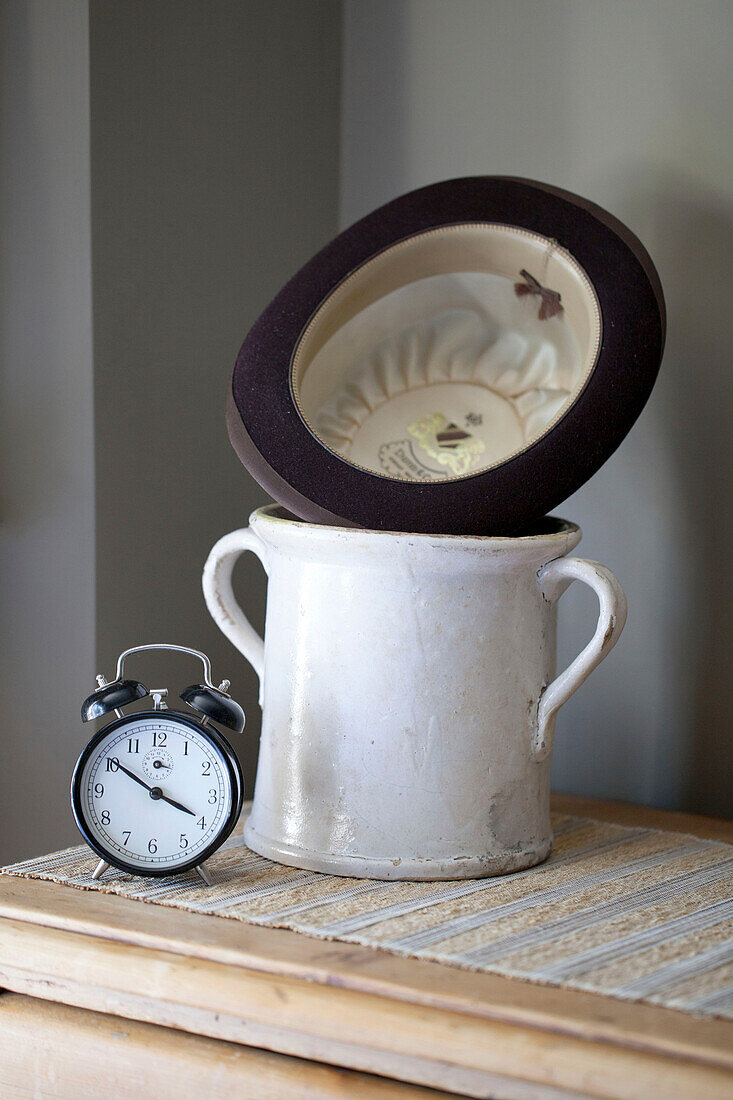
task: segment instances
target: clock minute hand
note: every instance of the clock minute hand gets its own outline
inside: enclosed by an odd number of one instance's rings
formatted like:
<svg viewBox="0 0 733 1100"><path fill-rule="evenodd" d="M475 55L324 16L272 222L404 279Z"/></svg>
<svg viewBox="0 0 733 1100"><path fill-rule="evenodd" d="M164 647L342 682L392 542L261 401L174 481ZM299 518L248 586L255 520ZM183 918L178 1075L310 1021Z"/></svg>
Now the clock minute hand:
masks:
<svg viewBox="0 0 733 1100"><path fill-rule="evenodd" d="M172 799L164 794L159 787L149 785L137 775L118 762L118 768L143 787L150 793L152 797L165 801L176 808L195 817L195 812L184 806L180 803Z"/></svg>
<svg viewBox="0 0 733 1100"><path fill-rule="evenodd" d="M132 779L142 786L149 792L154 789L134 773L126 768L125 766L118 762L118 768L121 770Z"/></svg>

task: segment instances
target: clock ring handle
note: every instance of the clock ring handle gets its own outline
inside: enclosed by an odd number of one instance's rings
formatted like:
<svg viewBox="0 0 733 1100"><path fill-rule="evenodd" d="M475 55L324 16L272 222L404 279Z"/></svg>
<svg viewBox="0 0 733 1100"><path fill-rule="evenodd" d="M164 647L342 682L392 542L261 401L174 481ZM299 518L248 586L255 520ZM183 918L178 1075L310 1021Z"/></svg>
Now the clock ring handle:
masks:
<svg viewBox="0 0 733 1100"><path fill-rule="evenodd" d="M118 659L115 679L121 681L125 659L135 653L154 650L164 650L185 653L200 659L204 667L204 683L206 687L215 688L211 678L211 665L208 656L200 651L189 647L168 643L156 643L132 647L121 653Z"/></svg>

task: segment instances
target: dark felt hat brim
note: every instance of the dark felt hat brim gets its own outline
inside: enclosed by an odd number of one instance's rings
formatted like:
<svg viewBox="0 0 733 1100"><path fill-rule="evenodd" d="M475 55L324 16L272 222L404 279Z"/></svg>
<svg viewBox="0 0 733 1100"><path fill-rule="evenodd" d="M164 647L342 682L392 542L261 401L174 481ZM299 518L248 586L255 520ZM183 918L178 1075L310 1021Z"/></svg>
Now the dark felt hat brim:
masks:
<svg viewBox="0 0 733 1100"><path fill-rule="evenodd" d="M616 218L584 199L548 185L509 177L472 177L437 183L397 198L345 230L316 255L288 283L259 318L244 341L235 366L226 414L230 439L243 464L275 499L301 519L389 530L467 534L514 533L557 506L598 470L626 436L649 396L661 362L665 332L665 307L660 281L650 258L640 241ZM373 256L407 237L438 227L476 222L517 226L556 241L581 265L593 286L601 313L602 339L595 366L580 393L557 422L528 448L490 469L457 480L425 482L398 481L357 467L327 448L309 429L297 409L291 386L291 361L299 340L313 314L344 279Z"/></svg>

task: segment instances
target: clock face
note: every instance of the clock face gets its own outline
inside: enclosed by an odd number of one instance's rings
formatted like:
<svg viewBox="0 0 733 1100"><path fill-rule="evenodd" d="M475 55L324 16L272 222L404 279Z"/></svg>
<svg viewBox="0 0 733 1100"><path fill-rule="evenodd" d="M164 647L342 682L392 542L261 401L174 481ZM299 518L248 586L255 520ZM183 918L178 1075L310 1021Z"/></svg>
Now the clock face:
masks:
<svg viewBox="0 0 733 1100"><path fill-rule="evenodd" d="M231 832L241 808L242 793L238 767L227 742L212 728L205 730L196 722L174 712L160 711L134 714L109 724L95 736L79 758L72 782L72 804L78 824L86 840L106 861L133 873L159 875L177 873L204 861Z"/></svg>

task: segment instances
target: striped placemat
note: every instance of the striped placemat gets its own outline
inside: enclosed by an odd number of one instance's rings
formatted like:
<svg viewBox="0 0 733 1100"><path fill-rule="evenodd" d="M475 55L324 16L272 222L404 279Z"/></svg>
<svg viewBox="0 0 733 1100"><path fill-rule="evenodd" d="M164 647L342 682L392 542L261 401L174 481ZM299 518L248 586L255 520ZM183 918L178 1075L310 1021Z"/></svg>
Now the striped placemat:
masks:
<svg viewBox="0 0 733 1100"><path fill-rule="evenodd" d="M166 880L144 880L110 869L98 883L90 879L97 861L85 846L77 847L3 868L5 873L45 879L86 889L115 893L133 899L275 927L289 928L315 937L353 942L455 966L664 1005L692 1013L733 1017L733 846L678 833L625 827L583 818L554 814L555 845L551 857L543 865L503 877L465 881L409 883L344 878L285 867L253 854L242 842L240 829L206 864L215 885L207 887L191 873Z"/></svg>

